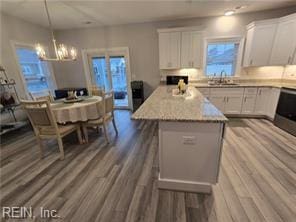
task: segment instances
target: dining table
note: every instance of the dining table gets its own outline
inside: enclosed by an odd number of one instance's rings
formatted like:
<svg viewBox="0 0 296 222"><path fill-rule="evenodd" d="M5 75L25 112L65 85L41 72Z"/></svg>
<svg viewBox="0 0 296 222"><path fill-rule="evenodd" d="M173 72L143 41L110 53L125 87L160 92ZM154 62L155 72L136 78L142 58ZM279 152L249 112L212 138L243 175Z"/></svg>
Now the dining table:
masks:
<svg viewBox="0 0 296 222"><path fill-rule="evenodd" d="M101 116L100 111L97 107L97 102L98 104L101 100L102 102L102 97L98 96L80 96L82 97L78 97L77 101L70 102L65 99L60 99L55 101L51 103L51 109L55 117L57 122L62 124L67 123L71 123L84 122L92 119L96 119L100 117Z"/></svg>

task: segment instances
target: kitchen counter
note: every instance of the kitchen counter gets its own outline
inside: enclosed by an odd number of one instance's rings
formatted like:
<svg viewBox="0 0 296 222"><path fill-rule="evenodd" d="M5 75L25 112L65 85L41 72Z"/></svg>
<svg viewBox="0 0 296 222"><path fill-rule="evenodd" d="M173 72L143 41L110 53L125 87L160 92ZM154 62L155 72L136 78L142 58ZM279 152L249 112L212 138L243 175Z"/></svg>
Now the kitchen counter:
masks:
<svg viewBox="0 0 296 222"><path fill-rule="evenodd" d="M138 110L132 115L132 119L139 120L149 120L172 121L180 121L203 122L224 122L228 119L213 105L194 87L188 87L188 93L191 95L183 96L173 96L172 89L176 89L176 86L172 86L160 85L152 94Z"/></svg>
<svg viewBox="0 0 296 222"><path fill-rule="evenodd" d="M296 85L281 83L240 83L236 85L211 85L207 83L189 83L189 86L200 88L230 88L249 87L268 87L283 88L283 87L295 89L296 87Z"/></svg>
<svg viewBox="0 0 296 222"><path fill-rule="evenodd" d="M185 95L173 95L172 90L178 88L175 86L160 85L131 117L135 120L149 120L158 121L159 128L158 132L159 144L158 142L159 156L159 167L158 188L164 189L203 193L210 193L212 185L217 183L219 176L220 163L223 140L227 118L213 105L193 86L189 86Z"/></svg>

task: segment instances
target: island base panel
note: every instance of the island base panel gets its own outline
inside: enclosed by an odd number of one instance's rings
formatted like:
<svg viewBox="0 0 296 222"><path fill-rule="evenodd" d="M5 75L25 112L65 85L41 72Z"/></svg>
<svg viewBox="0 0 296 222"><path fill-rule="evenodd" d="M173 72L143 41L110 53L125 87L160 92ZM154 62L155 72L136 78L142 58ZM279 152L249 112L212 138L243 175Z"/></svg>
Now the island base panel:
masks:
<svg viewBox="0 0 296 222"><path fill-rule="evenodd" d="M170 122L160 121L159 126L159 188L166 189L179 190L195 192L209 193L212 185L217 183L219 174L221 150L223 141L224 127L224 123L218 122Z"/></svg>

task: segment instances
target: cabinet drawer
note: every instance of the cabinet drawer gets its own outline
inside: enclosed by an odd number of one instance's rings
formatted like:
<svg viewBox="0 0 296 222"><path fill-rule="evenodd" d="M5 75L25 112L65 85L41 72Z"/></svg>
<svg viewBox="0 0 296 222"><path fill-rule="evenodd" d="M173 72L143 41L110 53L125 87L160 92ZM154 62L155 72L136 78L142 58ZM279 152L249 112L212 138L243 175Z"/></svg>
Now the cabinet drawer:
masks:
<svg viewBox="0 0 296 222"><path fill-rule="evenodd" d="M236 94L243 95L244 91L244 88L212 88L210 91L212 96L213 95L231 95Z"/></svg>
<svg viewBox="0 0 296 222"><path fill-rule="evenodd" d="M245 88L244 93L246 95L256 95L257 93L257 88L255 87L249 87L251 88L247 87L249 88Z"/></svg>
<svg viewBox="0 0 296 222"><path fill-rule="evenodd" d="M201 94L205 95L209 95L210 93L210 88L197 88L197 89Z"/></svg>

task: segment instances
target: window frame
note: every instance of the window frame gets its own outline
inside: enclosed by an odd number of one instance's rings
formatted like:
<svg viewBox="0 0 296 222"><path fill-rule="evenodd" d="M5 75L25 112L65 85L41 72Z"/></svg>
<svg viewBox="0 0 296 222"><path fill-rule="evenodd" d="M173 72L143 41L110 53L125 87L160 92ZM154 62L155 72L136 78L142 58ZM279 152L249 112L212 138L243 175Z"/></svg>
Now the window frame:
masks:
<svg viewBox="0 0 296 222"><path fill-rule="evenodd" d="M14 40L10 40L10 42L14 56L15 62L18 68L18 72L17 72L22 84L21 85L22 88L25 93L25 95L26 99L30 99L29 92L29 91L27 88L26 81L22 71L22 66L20 65L17 53L17 48L19 48L21 47L30 49L35 50L35 45L31 43L29 43L19 42ZM52 63L47 61L47 66L49 70L50 74L50 77L52 81L52 88L47 89L54 95L54 90L57 89L57 85L53 68ZM48 47L44 47L46 53L48 54ZM42 94L41 91L40 94Z"/></svg>
<svg viewBox="0 0 296 222"><path fill-rule="evenodd" d="M204 41L203 63L203 67L202 72L203 77L207 79L211 77L206 75L207 57L207 52L208 44L217 43L230 43L228 42L234 43L238 43L239 45L237 55L235 71L233 76L230 77L238 77L240 76L242 63L243 53L244 43L245 39L241 36L223 36L219 37L213 37L205 38Z"/></svg>

